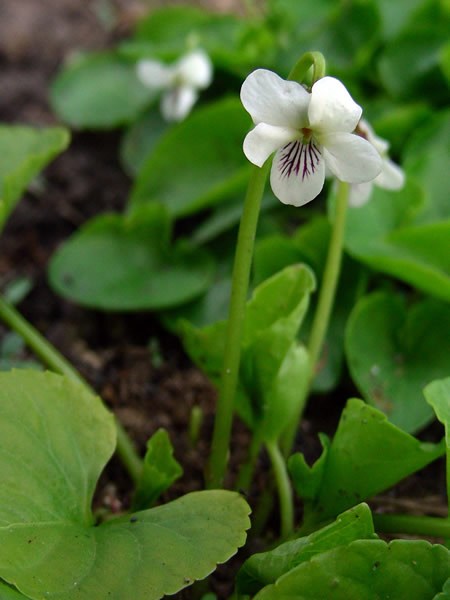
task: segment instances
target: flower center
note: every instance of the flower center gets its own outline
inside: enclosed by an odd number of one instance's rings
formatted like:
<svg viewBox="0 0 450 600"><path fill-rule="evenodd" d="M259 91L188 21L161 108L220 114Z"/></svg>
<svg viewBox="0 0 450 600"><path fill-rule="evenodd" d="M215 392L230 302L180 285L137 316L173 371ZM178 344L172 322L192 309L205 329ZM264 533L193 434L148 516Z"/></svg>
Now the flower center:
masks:
<svg viewBox="0 0 450 600"><path fill-rule="evenodd" d="M313 135L313 131L310 128L304 127L300 129L300 131L303 137L303 143L307 144L308 143L309 143Z"/></svg>

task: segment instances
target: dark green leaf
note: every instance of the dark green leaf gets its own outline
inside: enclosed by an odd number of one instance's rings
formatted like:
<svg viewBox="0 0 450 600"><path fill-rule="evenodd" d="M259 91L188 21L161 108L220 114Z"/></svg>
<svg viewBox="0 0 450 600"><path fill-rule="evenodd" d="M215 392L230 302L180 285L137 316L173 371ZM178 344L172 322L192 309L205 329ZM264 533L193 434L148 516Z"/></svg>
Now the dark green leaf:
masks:
<svg viewBox="0 0 450 600"><path fill-rule="evenodd" d="M263 587L275 582L278 578L287 573L300 564L319 554L339 546L344 546L355 540L375 538L371 513L369 507L365 504L360 504L337 517L336 521L313 533L308 536L288 541L280 545L273 550L251 556L244 564L237 575L237 588L239 593L253 595Z"/></svg>
<svg viewBox="0 0 450 600"><path fill-rule="evenodd" d="M450 356L442 349L448 346L448 332L450 328L450 306L430 299L415 304L408 311L401 296L379 292L365 297L357 304L348 321L345 344L348 363L353 379L363 394L366 400L387 414L390 421L409 432L417 431L433 419L433 412L423 398L422 391L425 385L438 378L443 377L450 371Z"/></svg>
<svg viewBox="0 0 450 600"><path fill-rule="evenodd" d="M109 310L134 310L167 308L191 300L205 291L212 280L213 272L212 260L204 250L196 249L181 241L173 248L169 247L170 221L163 207L156 204L142 206L128 215L104 214L87 223L58 250L51 261L49 275L52 286L61 294L84 305Z"/></svg>
<svg viewBox="0 0 450 600"><path fill-rule="evenodd" d="M54 81L51 88L51 99L53 108L61 119L73 126L81 128L95 128L108 129L132 122L151 101L155 94L138 81L135 70L135 64L122 60L115 52L110 53L90 54L79 57L68 64L60 73Z"/></svg>
<svg viewBox="0 0 450 600"><path fill-rule="evenodd" d="M437 592L441 591L450 571L450 553L444 546L432 545L425 541L395 540L388 544L381 540L357 540L345 546L340 546L314 557L309 561L303 563L279 579L276 583L265 588L255 596L255 600L315 600L329 598L335 600L359 600L363 599L378 600L386 599L395 600L430 600Z"/></svg>
<svg viewBox="0 0 450 600"><path fill-rule="evenodd" d="M450 23L448 11L441 2L427 2L434 14L424 18L417 13L416 22L410 25L387 45L383 52L379 61L379 69L382 81L389 93L395 97L408 99L412 96L425 98L430 101L441 102L448 96L443 75L440 69L439 60L441 50L448 39L448 27Z"/></svg>
<svg viewBox="0 0 450 600"><path fill-rule="evenodd" d="M445 426L446 436L446 444L449 451L450 451L450 377L448 378L434 381L425 387L424 394L427 401L433 408L439 421Z"/></svg>
<svg viewBox="0 0 450 600"><path fill-rule="evenodd" d="M348 214L345 241L346 248L351 255L373 268L398 278L432 295L445 300L450 300L450 257L447 251L447 242L450 231L450 221L420 224L428 208L423 206L425 199L418 187L410 181L402 191L392 192L377 187L373 188L371 200L363 206L349 209Z"/></svg>
<svg viewBox="0 0 450 600"><path fill-rule="evenodd" d="M130 126L123 137L120 150L122 163L127 171L132 177L136 176L148 156L157 142L168 126L157 109L145 113Z"/></svg>
<svg viewBox="0 0 450 600"><path fill-rule="evenodd" d="M425 195L425 203L424 210L417 215L416 223L431 223L450 220L450 209L447 190L447 168L450 157L450 109L436 114L416 131L409 141L405 153L405 168L409 175L422 185Z"/></svg>
<svg viewBox="0 0 450 600"><path fill-rule="evenodd" d="M22 126L5 126L0 126L0 153L2 157L0 164L0 232L24 191L32 180L55 156L66 148L69 142L69 133L64 128L44 128L40 129Z"/></svg>
<svg viewBox="0 0 450 600"><path fill-rule="evenodd" d="M248 116L238 99L228 98L197 110L187 119L165 133L161 138L145 161L133 188L131 196L131 202L133 206L155 201L164 204L172 216L186 215L215 204L225 198L233 197L238 190L244 193L249 171L249 167L242 150L242 143L249 126Z"/></svg>
<svg viewBox="0 0 450 600"><path fill-rule="evenodd" d="M255 289L253 296L247 304L242 341L242 364L236 408L242 418L253 428L264 423L264 414L269 405L267 397L274 386L284 386L276 377L288 353L302 353L302 351L291 348L307 307L308 297L314 285L314 279L310 270L303 265L292 265L274 276ZM184 323L182 335L186 350L194 361L217 383L220 378L223 357L226 322L222 321L200 329L196 328L188 323ZM286 407L291 405L291 401L286 397ZM283 368L288 368L289 358Z"/></svg>
<svg viewBox="0 0 450 600"><path fill-rule="evenodd" d="M383 413L356 399L350 399L340 419L338 428L319 470L310 474L307 470L294 468L290 470L297 492L301 497L304 484L307 490L317 490L315 500L308 504L305 518L308 523L322 522L392 486L402 479L425 466L443 454L443 445L423 443L388 422ZM322 479L319 487L317 479L321 473ZM313 486L308 482L310 478L314 479Z"/></svg>
<svg viewBox="0 0 450 600"><path fill-rule="evenodd" d="M55 374L17 371L0 375L0 470L2 474L0 493L0 577L32 599L74 600L80 598L100 600L157 600L167 594L172 594L212 572L218 563L228 560L245 541L245 532L249 525L248 506L238 494L222 490L189 494L169 504L108 521L96 527L91 512L92 497L101 471L114 450L116 430L113 417L98 399L81 386Z"/></svg>

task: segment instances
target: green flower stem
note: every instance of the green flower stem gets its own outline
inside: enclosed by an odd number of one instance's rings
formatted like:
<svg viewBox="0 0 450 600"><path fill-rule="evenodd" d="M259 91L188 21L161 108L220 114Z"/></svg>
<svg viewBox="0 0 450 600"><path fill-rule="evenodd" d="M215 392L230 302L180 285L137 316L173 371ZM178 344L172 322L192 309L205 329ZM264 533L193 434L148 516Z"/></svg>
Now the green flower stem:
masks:
<svg viewBox="0 0 450 600"><path fill-rule="evenodd" d="M285 538L293 531L294 523L294 514L292 489L287 471L285 459L276 442L266 443L266 447L272 464L278 491L280 509L281 531L281 537Z"/></svg>
<svg viewBox="0 0 450 600"><path fill-rule="evenodd" d="M322 53L315 51L307 52L302 55L292 69L288 76L288 80L295 81L302 84L308 72L312 68L313 68L311 85L315 83L319 79L325 76L326 68L326 63Z"/></svg>
<svg viewBox="0 0 450 600"><path fill-rule="evenodd" d="M310 364L310 382L314 377L316 368L322 349L328 327L335 296L341 268L346 217L349 192L349 183L339 182L338 186L334 219L325 268L320 291L317 308L314 317L308 345L308 349Z"/></svg>
<svg viewBox="0 0 450 600"><path fill-rule="evenodd" d="M347 206L348 204L349 184L339 181L337 194L335 215L321 287L316 311L314 316L308 345L309 363L309 381L305 387L303 400L299 403L303 411L315 373L328 327L337 287L342 260L343 246ZM284 435L282 445L284 455L288 456L291 452L301 416L299 413L298 419L293 420Z"/></svg>
<svg viewBox="0 0 450 600"><path fill-rule="evenodd" d="M244 204L237 242L232 279L232 287L225 343L224 359L211 447L207 476L207 483L209 488L222 487L227 465L234 407L235 395L238 381L241 347L241 336L248 290L255 238L262 197L270 161L266 161L262 168L253 166Z"/></svg>
<svg viewBox="0 0 450 600"><path fill-rule="evenodd" d="M408 534L443 538L450 539L450 520L442 518L425 516L402 515L388 514L374 514L373 519L376 531L386 533Z"/></svg>
<svg viewBox="0 0 450 600"><path fill-rule="evenodd" d="M9 304L0 296L0 319L21 336L25 342L48 368L80 384L84 387L91 393L95 393L87 383L73 367L11 304ZM135 483L137 482L140 476L142 468L142 462L137 453L132 442L120 422L116 418L117 438L117 453Z"/></svg>

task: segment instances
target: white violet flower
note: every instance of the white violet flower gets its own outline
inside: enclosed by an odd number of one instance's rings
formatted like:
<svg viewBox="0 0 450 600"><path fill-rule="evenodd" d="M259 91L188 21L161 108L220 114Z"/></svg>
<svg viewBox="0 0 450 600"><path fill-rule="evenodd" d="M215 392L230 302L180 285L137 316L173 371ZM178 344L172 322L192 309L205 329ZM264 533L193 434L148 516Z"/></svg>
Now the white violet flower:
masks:
<svg viewBox="0 0 450 600"><path fill-rule="evenodd" d="M272 153L276 151L273 161L270 178L272 190L282 203L301 206L315 198L323 188L326 166L341 182L360 183L370 181L380 173L382 161L378 152L368 141L353 133L361 117L362 109L353 100L343 84L335 78L325 77L315 82L310 93L297 82L284 80L270 70L258 69L250 74L241 87L241 101L255 123L255 127L247 135L244 141L244 153L250 162L261 167Z"/></svg>
<svg viewBox="0 0 450 600"><path fill-rule="evenodd" d="M356 133L371 143L379 153L382 161L381 171L378 176L369 182L359 183L351 185L349 199L349 204L354 207L359 207L367 203L370 197L373 185L390 190L399 190L404 186L405 180L405 176L403 170L388 157L389 143L376 135L373 129L365 119L361 119L356 129Z"/></svg>
<svg viewBox="0 0 450 600"><path fill-rule="evenodd" d="M188 115L199 96L198 90L204 89L212 83L213 68L212 63L208 55L202 49L197 49L182 57L176 62L169 66L157 60L144 59L138 62L136 68L138 77L143 84L155 91L163 91L160 107L163 117L168 121L181 121Z"/></svg>

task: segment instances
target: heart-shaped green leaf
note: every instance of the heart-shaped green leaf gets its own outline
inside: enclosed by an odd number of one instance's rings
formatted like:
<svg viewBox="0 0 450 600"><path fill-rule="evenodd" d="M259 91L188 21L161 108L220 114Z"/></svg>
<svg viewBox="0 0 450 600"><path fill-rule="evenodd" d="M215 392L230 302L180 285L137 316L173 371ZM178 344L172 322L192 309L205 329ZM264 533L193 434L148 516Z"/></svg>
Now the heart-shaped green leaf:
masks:
<svg viewBox="0 0 450 600"><path fill-rule="evenodd" d="M195 35L195 31L201 29L208 20L208 13L196 7L190 6L173 6L153 11L145 18L141 20L137 25L134 39L143 42L154 45L156 51L170 52L176 55L185 51L187 47L187 37L190 31Z"/></svg>
<svg viewBox="0 0 450 600"><path fill-rule="evenodd" d="M80 598L102 600L132 598L139 600L156 600L167 594L172 594L210 573L218 563L226 561L245 540L245 531L249 525L247 504L238 494L225 491L197 492L160 507L111 520L95 527L90 507L93 493L101 470L113 451L115 443L115 427L113 418L98 399L81 386L55 374L18 371L0 375L0 468L3 483L0 493L0 577L33 600L52 598L56 600L73 600Z"/></svg>
<svg viewBox="0 0 450 600"><path fill-rule="evenodd" d="M22 126L8 126L2 125L0 129L0 153L2 157L0 164L0 233L6 221L26 188L33 178L59 153L67 147L70 139L68 131L62 128L46 128L40 129Z"/></svg>
<svg viewBox="0 0 450 600"><path fill-rule="evenodd" d="M442 15L435 14L439 12L439 8L434 15L427 18L420 18L420 22L412 24L397 37L391 40L383 52L379 61L379 70L382 82L392 96L406 99L421 96L438 102L446 97L445 82L443 75L439 67L439 56L441 49L448 38L448 14L443 13L448 9L442 8ZM435 8L440 5L436 1Z"/></svg>
<svg viewBox="0 0 450 600"><path fill-rule="evenodd" d="M419 302L406 311L402 296L380 292L364 297L355 307L348 321L345 343L348 363L352 377L366 400L387 414L390 421L407 431L414 432L428 423L433 417L433 412L423 398L422 391L425 385L438 378L443 377L450 372L450 355L442 350L448 346L448 332L450 328L450 309L448 305L429 299Z"/></svg>
<svg viewBox="0 0 450 600"><path fill-rule="evenodd" d="M255 63L264 61L264 54L271 55L273 38L265 23L246 20L231 14L219 14L207 11L191 6L170 6L151 12L148 17L141 20L132 39L121 44L119 48L121 54L130 59L138 60L144 58L159 58L170 61L175 60L190 50L194 44L208 53L216 68L245 76Z"/></svg>
<svg viewBox="0 0 450 600"><path fill-rule="evenodd" d="M276 583L265 588L255 596L256 600L313 600L329 598L335 600L352 600L371 599L375 600L387 598L394 600L430 600L437 592L441 591L450 571L450 553L445 547L431 544L425 541L395 540L388 544L381 540L357 540L345 546L341 546L315 556L309 561L303 563L285 575L279 578Z"/></svg>
<svg viewBox="0 0 450 600"><path fill-rule="evenodd" d="M445 426L446 434L446 443L449 450L450 450L450 376L449 378L434 381L425 387L424 394L427 401L433 408L439 421Z"/></svg>
<svg viewBox="0 0 450 600"><path fill-rule="evenodd" d="M134 178L141 168L146 159L161 136L169 126L163 119L159 111L155 110L150 110L137 119L127 130L121 142L120 154L122 163L127 172Z"/></svg>
<svg viewBox="0 0 450 600"><path fill-rule="evenodd" d="M255 278L257 282L262 281L288 265L299 262L307 264L314 272L320 284L325 266L331 230L331 226L324 216L302 225L292 237L278 235L264 237L255 247ZM332 389L338 382L344 361L344 354L342 342L346 321L355 301L360 280L360 268L351 258L345 257L332 315L313 385L313 390L323 392ZM311 328L314 311L314 304L317 300L317 296L313 295L311 300L312 310L309 310L302 325L300 336L302 340L307 340Z"/></svg>
<svg viewBox="0 0 450 600"><path fill-rule="evenodd" d="M28 598L13 588L4 583L0 581L0 600L23 600Z"/></svg>
<svg viewBox="0 0 450 600"><path fill-rule="evenodd" d="M431 382L424 390L424 394L427 401L433 408L437 418L445 427L445 437L447 452L446 463L447 461L447 500L450 508L450 376L448 378Z"/></svg>
<svg viewBox="0 0 450 600"><path fill-rule="evenodd" d="M289 72L301 53L313 48L323 53L334 72L345 70L347 76L349 70L361 67L366 63L379 36L380 24L379 12L373 3L361 2L338 6L331 0L318 0L313 4L305 0L270 0L271 9L283 26L283 37L279 46L279 54L276 58L277 70Z"/></svg>
<svg viewBox="0 0 450 600"><path fill-rule="evenodd" d="M3 484L0 489L0 523L2 539L10 524L41 523L68 519L86 527L92 524L91 503L96 483L102 470L115 449L115 427L113 417L103 406L98 398L86 392L81 386L68 382L65 378L45 372L18 370L10 373L0 373L0 470Z"/></svg>
<svg viewBox="0 0 450 600"><path fill-rule="evenodd" d="M137 78L134 63L123 60L114 52L82 55L73 60L64 68L53 82L51 89L51 100L53 108L62 120L73 126L81 128L96 128L107 129L132 122L140 113L155 97L155 93L146 88Z"/></svg>
<svg viewBox="0 0 450 600"><path fill-rule="evenodd" d="M133 188L130 200L133 206L154 201L164 204L172 216L187 215L214 204L224 198L233 197L238 189L244 191L248 178L249 166L242 151L242 143L249 126L248 116L238 99L228 98L198 109L187 119L163 134L144 163Z"/></svg>
<svg viewBox="0 0 450 600"><path fill-rule="evenodd" d="M154 204L140 207L128 215L105 214L95 218L82 227L57 251L51 262L49 272L50 283L58 293L84 305L109 310L132 310L168 308L191 300L206 290L213 277L213 265L211 257L204 250L196 249L181 241L173 248L169 247L170 221L163 206Z"/></svg>
<svg viewBox="0 0 450 600"><path fill-rule="evenodd" d="M422 211L418 213L416 220L418 224L434 223L443 221L448 223L450 219L450 210L447 189L447 168L450 157L450 149L448 140L450 139L450 110L434 112L434 116L415 130L406 148L404 166L409 176L421 183L425 196L425 203Z"/></svg>
<svg viewBox="0 0 450 600"><path fill-rule="evenodd" d="M441 592L434 597L433 596L433 600L450 600L450 578L449 578L444 585L442 592Z"/></svg>
<svg viewBox="0 0 450 600"><path fill-rule="evenodd" d="M103 600L121 600L132 597L137 600L156 600L167 594L172 594L211 573L218 564L227 561L245 541L245 530L249 527L248 506L237 493L221 491L194 492L166 505L107 522L98 527L87 527L70 521L14 524L0 530L0 574L33 600L45 597L56 600L73 600L80 598Z"/></svg>
<svg viewBox="0 0 450 600"><path fill-rule="evenodd" d="M150 507L165 490L182 475L183 471L180 465L173 456L173 449L167 431L159 428L147 442L147 449L144 461L142 473L137 485L133 502L133 509L137 510Z"/></svg>
<svg viewBox="0 0 450 600"><path fill-rule="evenodd" d="M237 588L239 593L253 595L265 586L274 583L280 577L305 561L309 561L312 557L336 547L346 545L353 541L360 539L376 538L370 508L365 504L360 504L340 515L334 522L308 536L288 541L267 552L252 555L244 564L237 575Z"/></svg>
<svg viewBox="0 0 450 600"><path fill-rule="evenodd" d="M290 369L289 364L294 353L300 361L302 373L306 363L303 351L292 346L307 308L309 295L315 284L313 273L304 265L292 265L267 280L255 289L253 296L247 304L242 339L242 363L236 408L240 415L253 429L266 423L264 416L270 404L267 398L274 385L277 389L276 396L293 383L285 384L277 376L282 368ZM223 357L226 322L222 321L199 329L186 322L182 326L183 343L190 356L211 378L213 382L219 383ZM285 396L287 412L280 411L273 425L276 430L290 410L292 392L289 390L289 398ZM286 358L289 352L293 352L291 358Z"/></svg>
<svg viewBox="0 0 450 600"><path fill-rule="evenodd" d="M311 498L311 493L305 508L305 520L312 523L321 522L387 489L412 473L422 468L443 454L444 450L443 445L423 443L387 421L383 413L359 400L351 398L343 412L335 435L331 444L324 449L325 457L321 460L320 469L316 470L312 467L309 472L300 454L293 455L289 461L289 466L295 487L299 495L303 496L303 489L315 492L315 498ZM308 483L311 477L314 484Z"/></svg>
<svg viewBox="0 0 450 600"><path fill-rule="evenodd" d="M397 2L393 3L388 0L378 0L377 6L378 5L383 25L384 38L391 38L398 34L408 23L410 21L413 14L422 3L423 5L423 0L397 0Z"/></svg>
<svg viewBox="0 0 450 600"><path fill-rule="evenodd" d="M420 222L429 211L428 204L432 199L423 196L419 187L411 182L403 190L394 192L373 187L371 200L363 206L349 209L348 214L345 241L345 247L351 255L373 268L393 276L414 286L438 298L450 300L450 260L446 245L450 234L450 221ZM450 217L449 211L446 218Z"/></svg>

